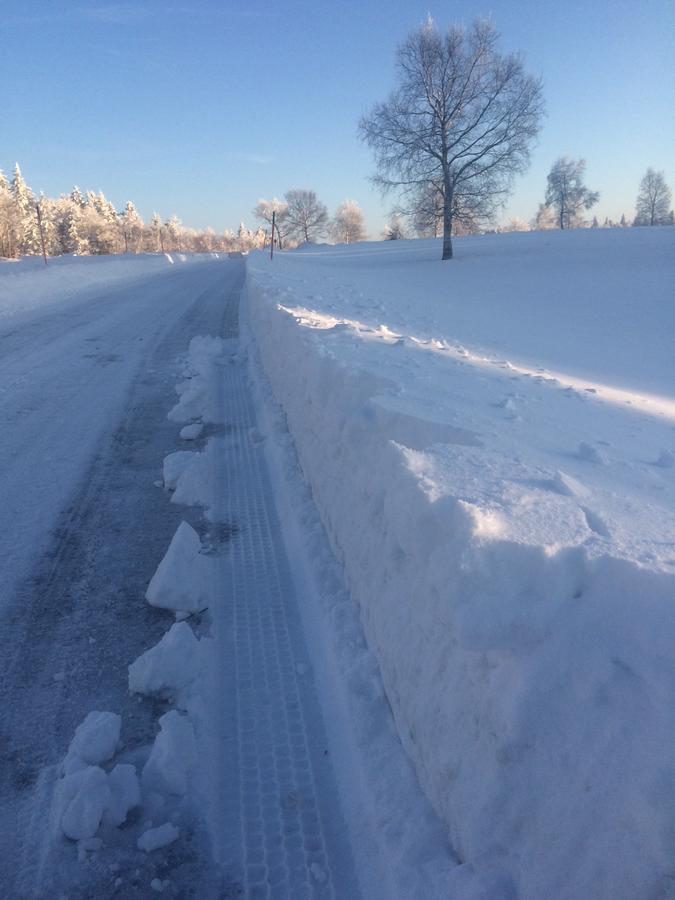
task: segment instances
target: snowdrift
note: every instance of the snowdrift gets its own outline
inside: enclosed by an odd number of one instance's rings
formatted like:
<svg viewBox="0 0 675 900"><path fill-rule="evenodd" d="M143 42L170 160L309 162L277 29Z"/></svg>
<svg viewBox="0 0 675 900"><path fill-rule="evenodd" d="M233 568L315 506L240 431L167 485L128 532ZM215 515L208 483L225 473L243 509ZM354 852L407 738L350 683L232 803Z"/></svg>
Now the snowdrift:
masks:
<svg viewBox="0 0 675 900"><path fill-rule="evenodd" d="M169 270L176 265L192 264L217 258L219 254L175 254L135 254L92 256L70 256L50 257L45 267L42 257L23 257L17 260L0 258L0 320L31 312L40 307L51 305L92 288L102 288L117 286Z"/></svg>
<svg viewBox="0 0 675 900"><path fill-rule="evenodd" d="M493 897L654 897L667 895L672 877L675 661L675 396L672 351L675 317L667 292L673 275L672 228L621 232L511 235L457 240L457 262L440 264L437 242L401 242L276 256L252 255L247 265L248 316L273 388L286 413L303 469L361 612L399 730L425 791L446 824L458 858L488 878Z"/></svg>

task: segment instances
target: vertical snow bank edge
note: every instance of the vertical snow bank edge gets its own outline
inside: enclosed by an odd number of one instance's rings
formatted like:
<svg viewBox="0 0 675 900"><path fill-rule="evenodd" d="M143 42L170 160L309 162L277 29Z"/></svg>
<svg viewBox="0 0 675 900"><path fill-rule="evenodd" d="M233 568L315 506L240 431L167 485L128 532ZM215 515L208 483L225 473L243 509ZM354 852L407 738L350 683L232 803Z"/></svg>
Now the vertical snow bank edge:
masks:
<svg viewBox="0 0 675 900"><path fill-rule="evenodd" d="M361 614L368 641L378 660L399 733L427 794L446 824L460 858L478 869L501 869L517 897L656 896L672 887L668 840L675 821L666 786L673 781L673 765L675 672L671 657L675 627L675 581L670 575L607 556L592 558L583 546L549 547L509 540L490 511L453 496L433 496L418 453L391 439L385 418L372 415L372 398L388 388L374 373L346 367L307 329L278 305L274 290L265 288L247 271L249 318L271 386L287 417L304 472Z"/></svg>

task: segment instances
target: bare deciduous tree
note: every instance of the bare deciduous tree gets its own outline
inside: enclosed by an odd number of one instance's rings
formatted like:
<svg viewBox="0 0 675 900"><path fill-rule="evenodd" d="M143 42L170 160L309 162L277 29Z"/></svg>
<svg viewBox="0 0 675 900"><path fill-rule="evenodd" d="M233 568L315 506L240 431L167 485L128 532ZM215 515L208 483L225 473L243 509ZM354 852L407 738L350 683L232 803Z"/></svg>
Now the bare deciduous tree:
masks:
<svg viewBox="0 0 675 900"><path fill-rule="evenodd" d="M581 223L581 214L584 209L588 210L599 201L599 192L590 190L583 184L586 163L584 159L574 160L568 157L561 157L553 165L547 179L547 189L544 203L555 210L558 224L561 229L574 227Z"/></svg>
<svg viewBox="0 0 675 900"><path fill-rule="evenodd" d="M286 192L284 196L287 204L286 215L286 221L289 233L300 242L311 242L325 233L328 223L328 212L326 206L318 200L315 191L300 189L293 189Z"/></svg>
<svg viewBox="0 0 675 900"><path fill-rule="evenodd" d="M671 192L666 183L664 172L656 172L650 166L641 180L636 205L635 225L662 225L670 223Z"/></svg>
<svg viewBox="0 0 675 900"><path fill-rule="evenodd" d="M452 258L452 230L458 205L455 198L461 196L463 209L473 202L482 217L493 213L509 193L514 176L525 169L529 161L529 148L538 131L543 110L541 81L526 74L520 56L499 54L496 48L498 36L490 22L476 21L468 30L452 28L442 36L431 19L410 35L400 47L396 58L400 85L387 101L376 105L360 122L360 135L375 152L378 173L374 180L384 192L395 187L412 194L434 183L443 194L443 259Z"/></svg>
<svg viewBox="0 0 675 900"><path fill-rule="evenodd" d="M265 224L271 230L272 221L274 212L275 229L280 250L288 233L287 221L288 207L287 203L276 198L271 200L259 199L257 204L253 210L254 217Z"/></svg>

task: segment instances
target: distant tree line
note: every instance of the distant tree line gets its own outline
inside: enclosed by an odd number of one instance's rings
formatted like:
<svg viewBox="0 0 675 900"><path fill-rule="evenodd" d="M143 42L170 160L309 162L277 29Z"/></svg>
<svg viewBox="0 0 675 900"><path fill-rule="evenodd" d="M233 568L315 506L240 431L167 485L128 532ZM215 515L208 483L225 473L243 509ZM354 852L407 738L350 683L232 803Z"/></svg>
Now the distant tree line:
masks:
<svg viewBox="0 0 675 900"><path fill-rule="evenodd" d="M327 207L320 201L313 190L296 188L286 191L283 201L276 198L269 200L260 198L253 210L253 215L264 227L266 236L282 249L297 246L303 243L314 243L323 239L329 239L337 243L353 243L365 240L366 236L363 213L356 201L347 199L338 207L332 219L329 216ZM272 224L274 218L274 234L272 237Z"/></svg>
<svg viewBox="0 0 675 900"><path fill-rule="evenodd" d="M150 252L207 252L246 249L263 244L264 238L263 230L250 231L242 224L236 233L228 230L218 234L211 228L200 230L185 227L175 215L165 220L156 212L146 224L130 200L119 212L102 192L82 191L77 187L55 199L35 195L26 182L17 163L9 181L0 170L0 256L12 258L24 255L36 255L42 253L42 238L49 256L65 254L89 255Z"/></svg>
<svg viewBox="0 0 675 900"><path fill-rule="evenodd" d="M453 234L463 234L580 228L606 228L636 226L659 226L675 224L675 217L671 204L671 192L666 182L664 173L648 168L640 183L636 204L636 215L631 219L623 214L618 222L606 217L601 224L596 216L590 220L583 214L597 204L600 194L586 187L584 181L586 160L562 157L555 161L548 176L545 198L530 223L514 217L498 228L491 224L489 216L478 215L474 204L457 209L454 214ZM416 192L411 205L395 208L383 232L383 238L391 240L406 237L437 237L442 235L444 226L442 190L432 183L425 190Z"/></svg>

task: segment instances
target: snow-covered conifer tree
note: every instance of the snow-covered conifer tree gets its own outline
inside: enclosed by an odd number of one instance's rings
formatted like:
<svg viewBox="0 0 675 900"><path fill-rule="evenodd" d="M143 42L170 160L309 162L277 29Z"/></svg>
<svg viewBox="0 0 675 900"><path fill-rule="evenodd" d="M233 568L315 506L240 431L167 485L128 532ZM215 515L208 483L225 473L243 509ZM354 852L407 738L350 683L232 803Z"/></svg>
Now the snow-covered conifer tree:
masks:
<svg viewBox="0 0 675 900"><path fill-rule="evenodd" d="M15 206L16 218L16 232L17 250L20 255L39 255L42 251L37 217L35 197L23 178L19 164L16 163L11 184L11 192Z"/></svg>
<svg viewBox="0 0 675 900"><path fill-rule="evenodd" d="M143 229L143 222L132 201L127 201L123 210L119 215L119 221L124 242L124 251L136 253L138 251Z"/></svg>
<svg viewBox="0 0 675 900"><path fill-rule="evenodd" d="M156 212L154 212L151 221L151 231L153 238L154 246L153 248L155 252L164 252L163 224L160 215Z"/></svg>
<svg viewBox="0 0 675 900"><path fill-rule="evenodd" d="M3 172L0 169L0 257L13 258L16 253L16 217L16 208L13 199L9 183Z"/></svg>

